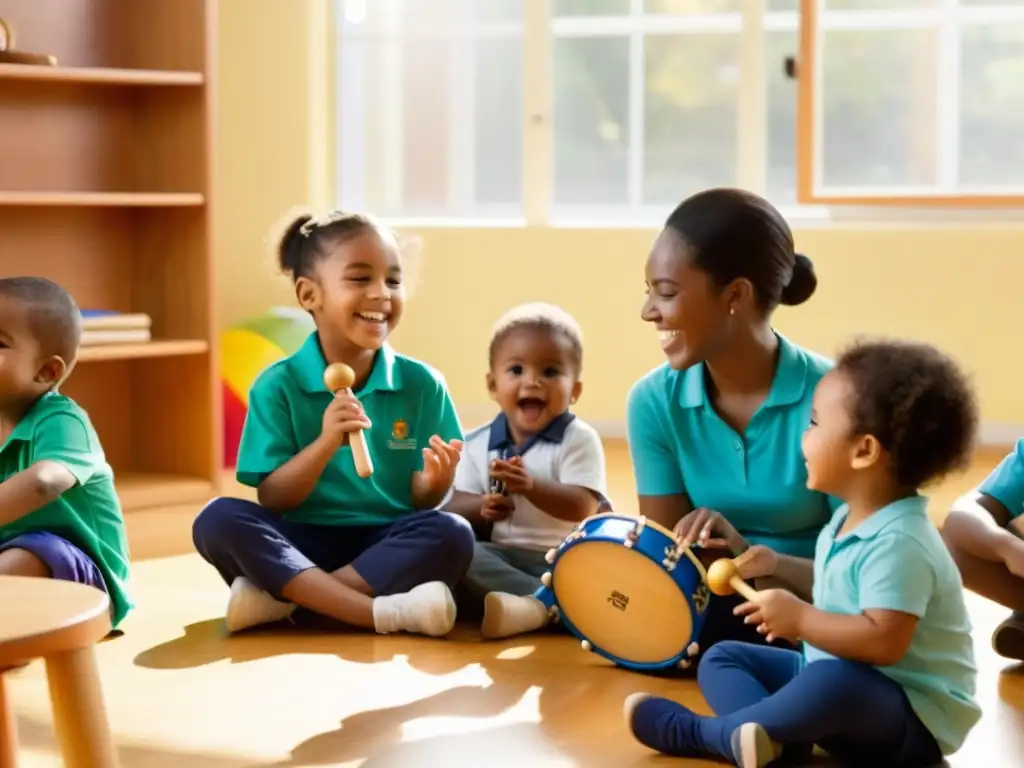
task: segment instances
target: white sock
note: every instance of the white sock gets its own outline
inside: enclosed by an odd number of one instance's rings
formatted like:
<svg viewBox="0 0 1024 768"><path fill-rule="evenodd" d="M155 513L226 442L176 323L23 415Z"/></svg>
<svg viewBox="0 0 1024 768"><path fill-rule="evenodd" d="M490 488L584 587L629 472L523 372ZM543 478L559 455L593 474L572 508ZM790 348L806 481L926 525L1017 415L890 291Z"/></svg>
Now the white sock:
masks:
<svg viewBox="0 0 1024 768"><path fill-rule="evenodd" d="M454 626L456 615L455 601L447 585L438 581L422 584L405 593L378 597L373 600L373 616L376 632L383 634L402 631L433 636L442 636L448 634Z"/></svg>
<svg viewBox="0 0 1024 768"><path fill-rule="evenodd" d="M238 577L232 582L225 620L228 631L232 633L262 624L277 622L289 617L295 609L294 605L276 600L268 593L257 588L244 577Z"/></svg>
<svg viewBox="0 0 1024 768"><path fill-rule="evenodd" d="M485 596L484 607L484 615L481 630L483 637L489 639L498 639L538 630L548 624L551 618L544 604L532 596L520 596L499 592L490 592Z"/></svg>

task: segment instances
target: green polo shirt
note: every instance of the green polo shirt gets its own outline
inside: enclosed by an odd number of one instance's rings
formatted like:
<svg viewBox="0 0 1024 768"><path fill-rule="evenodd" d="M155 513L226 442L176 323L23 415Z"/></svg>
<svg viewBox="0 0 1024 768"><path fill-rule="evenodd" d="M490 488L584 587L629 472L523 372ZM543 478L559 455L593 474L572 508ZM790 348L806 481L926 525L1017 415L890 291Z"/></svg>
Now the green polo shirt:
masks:
<svg viewBox="0 0 1024 768"><path fill-rule="evenodd" d="M369 526L386 524L413 510L411 495L412 475L423 468L422 450L434 434L447 441L464 437L443 375L424 363L396 353L386 344L375 356L371 371L363 387L356 393L373 427L364 433L375 471L366 480L357 475L350 445L340 447L327 465L312 492L300 506L284 513L287 520L325 525ZM320 437L324 412L333 398L324 383L325 360L315 331L295 354L266 368L253 384L249 396L249 405L240 443L236 472L239 482L253 487Z"/></svg>
<svg viewBox="0 0 1024 768"><path fill-rule="evenodd" d="M0 543L30 532L49 532L68 540L92 558L102 574L111 600L113 626L117 627L133 606L127 588L129 573L129 550L123 514L113 483L113 474L88 415L73 400L51 391L39 399L18 424L0 448L0 482L42 461L53 461L66 467L76 479L76 484L50 503L9 524L0 526Z"/></svg>
<svg viewBox="0 0 1024 768"><path fill-rule="evenodd" d="M854 615L873 609L900 611L920 619L906 655L897 664L879 669L903 688L914 710L947 755L958 750L982 714L974 698L977 676L969 621L960 573L927 513L927 498L917 496L899 500L885 507L840 538L836 538L849 510L844 506L837 511L818 539L814 562L813 602L816 608L831 613ZM807 663L835 657L806 643L803 650Z"/></svg>
<svg viewBox="0 0 1024 768"><path fill-rule="evenodd" d="M1013 519L1024 515L1024 438L1020 438L1014 448L986 478L979 487L979 491L998 500L1008 511Z"/></svg>
<svg viewBox="0 0 1024 768"><path fill-rule="evenodd" d="M818 534L840 502L806 487L807 475L801 445L803 433L809 424L815 386L832 366L832 362L779 336L779 360L770 392L741 435L717 414L707 393L707 372L703 362L681 372L663 364L646 375L631 388L627 403L628 440L639 496L687 495L695 508L705 507L720 512L746 540L793 556L812 558Z"/></svg>

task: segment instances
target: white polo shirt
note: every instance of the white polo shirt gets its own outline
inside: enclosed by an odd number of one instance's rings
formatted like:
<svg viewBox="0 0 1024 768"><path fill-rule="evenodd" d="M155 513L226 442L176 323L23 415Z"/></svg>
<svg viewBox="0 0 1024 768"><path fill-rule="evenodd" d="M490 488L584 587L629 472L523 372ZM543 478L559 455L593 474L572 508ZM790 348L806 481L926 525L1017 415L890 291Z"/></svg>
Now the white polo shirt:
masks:
<svg viewBox="0 0 1024 768"><path fill-rule="evenodd" d="M570 413L564 413L534 437L517 447L512 441L505 414L499 414L494 421L467 433L454 484L455 490L467 493L486 494L490 491L489 467L495 459L521 455L525 469L534 479L583 487L606 497L606 462L600 437L592 427ZM576 525L572 522L560 520L537 508L520 494L511 494L516 508L508 518L494 524L491 539L494 543L528 550L545 551L560 544Z"/></svg>

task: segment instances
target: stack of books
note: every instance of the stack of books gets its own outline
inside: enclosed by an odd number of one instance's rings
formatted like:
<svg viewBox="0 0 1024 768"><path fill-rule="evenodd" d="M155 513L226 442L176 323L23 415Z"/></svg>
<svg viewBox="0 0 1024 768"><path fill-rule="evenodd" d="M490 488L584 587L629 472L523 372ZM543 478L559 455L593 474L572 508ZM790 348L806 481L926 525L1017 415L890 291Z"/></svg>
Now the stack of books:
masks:
<svg viewBox="0 0 1024 768"><path fill-rule="evenodd" d="M126 343L144 343L151 340L151 319L148 315L140 313L126 313L104 310L82 310L83 330L81 346L90 346Z"/></svg>

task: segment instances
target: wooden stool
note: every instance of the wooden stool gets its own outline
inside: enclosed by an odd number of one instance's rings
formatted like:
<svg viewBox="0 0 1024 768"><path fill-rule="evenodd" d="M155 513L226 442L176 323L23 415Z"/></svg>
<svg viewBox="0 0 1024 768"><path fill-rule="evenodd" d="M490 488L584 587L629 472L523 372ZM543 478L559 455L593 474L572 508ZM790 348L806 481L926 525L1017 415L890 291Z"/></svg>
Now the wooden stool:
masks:
<svg viewBox="0 0 1024 768"><path fill-rule="evenodd" d="M0 768L16 767L18 750L14 714L6 693L2 670L39 658L44 660L54 715L54 728L66 767L71 768L116 768L117 760L99 677L95 646L110 630L109 599L105 593L89 586L52 579L0 576Z"/></svg>

